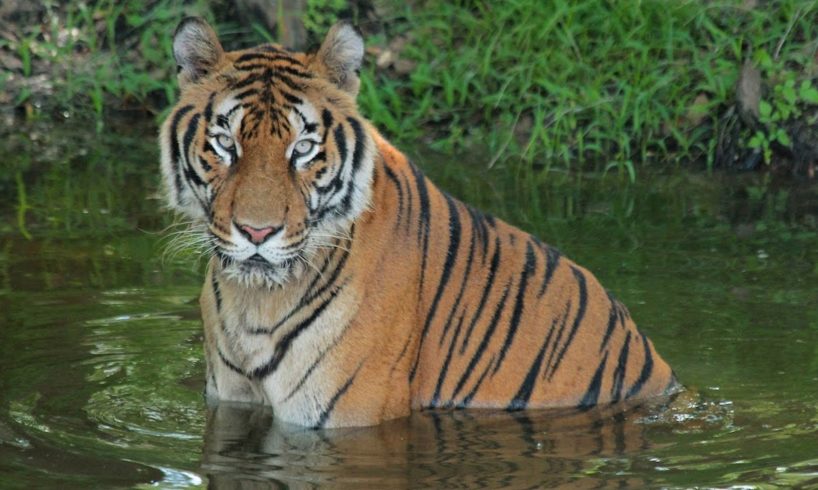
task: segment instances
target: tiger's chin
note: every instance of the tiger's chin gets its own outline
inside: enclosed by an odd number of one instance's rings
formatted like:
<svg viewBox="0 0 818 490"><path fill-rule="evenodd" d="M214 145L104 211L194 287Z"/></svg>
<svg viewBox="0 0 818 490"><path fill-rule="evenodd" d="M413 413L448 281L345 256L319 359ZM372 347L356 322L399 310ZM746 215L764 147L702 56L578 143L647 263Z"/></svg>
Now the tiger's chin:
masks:
<svg viewBox="0 0 818 490"><path fill-rule="evenodd" d="M222 257L222 272L227 279L235 282L244 288L253 289L274 289L283 287L292 282L300 279L305 270L304 264L293 260L288 260L278 264L273 264L269 262L251 259L242 261L226 260Z"/></svg>

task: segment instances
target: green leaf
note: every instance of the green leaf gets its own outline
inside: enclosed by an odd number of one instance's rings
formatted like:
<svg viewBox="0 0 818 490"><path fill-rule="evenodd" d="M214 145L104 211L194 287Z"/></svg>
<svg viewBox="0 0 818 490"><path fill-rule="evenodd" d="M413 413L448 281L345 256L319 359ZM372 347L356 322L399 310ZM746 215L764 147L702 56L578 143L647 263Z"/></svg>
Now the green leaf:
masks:
<svg viewBox="0 0 818 490"><path fill-rule="evenodd" d="M756 149L760 148L764 145L765 137L761 131L757 131L751 138L748 143L748 147Z"/></svg>
<svg viewBox="0 0 818 490"><path fill-rule="evenodd" d="M760 49L755 52L753 57L757 65L764 69L768 69L772 67L773 63L772 59L767 51L763 49Z"/></svg>
<svg viewBox="0 0 818 490"><path fill-rule="evenodd" d="M812 105L818 105L818 89L814 88L809 81L804 81L801 85L799 92L799 96L802 101Z"/></svg>
<svg viewBox="0 0 818 490"><path fill-rule="evenodd" d="M791 144L791 141L788 135L784 130L779 128L776 132L775 135L775 140L778 141L781 145L788 146L788 148Z"/></svg>
<svg viewBox="0 0 818 490"><path fill-rule="evenodd" d="M762 120L769 119L772 112L772 106L767 102L762 100L759 104L759 113Z"/></svg>
<svg viewBox="0 0 818 490"><path fill-rule="evenodd" d="M794 105L797 99L797 95L794 86L794 81L793 84L788 84L791 80L783 86L782 93L783 96L787 102Z"/></svg>

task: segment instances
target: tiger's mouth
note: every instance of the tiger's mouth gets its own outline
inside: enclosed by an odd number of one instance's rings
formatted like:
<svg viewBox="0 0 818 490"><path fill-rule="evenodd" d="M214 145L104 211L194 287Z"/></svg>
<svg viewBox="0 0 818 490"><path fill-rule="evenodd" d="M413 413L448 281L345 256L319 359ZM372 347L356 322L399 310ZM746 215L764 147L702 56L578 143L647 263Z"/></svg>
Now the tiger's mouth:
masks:
<svg viewBox="0 0 818 490"><path fill-rule="evenodd" d="M288 270L292 268L297 261L293 258L288 258L278 262L274 263L257 253L241 261L236 261L240 266L249 271L258 269L265 270Z"/></svg>
<svg viewBox="0 0 818 490"><path fill-rule="evenodd" d="M300 276L300 263L294 258L288 258L274 263L263 257L259 253L242 260L236 259L220 253L219 257L223 273L246 287L271 289L284 286L291 280Z"/></svg>

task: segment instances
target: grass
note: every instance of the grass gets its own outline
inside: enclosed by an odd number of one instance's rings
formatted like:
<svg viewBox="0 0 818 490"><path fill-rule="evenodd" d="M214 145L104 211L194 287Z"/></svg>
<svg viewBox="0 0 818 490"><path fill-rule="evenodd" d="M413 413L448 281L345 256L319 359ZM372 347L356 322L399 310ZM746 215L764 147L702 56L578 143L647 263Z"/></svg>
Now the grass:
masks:
<svg viewBox="0 0 818 490"><path fill-rule="evenodd" d="M205 0L195 0L184 5L173 0L140 0L125 2L110 0L95 0L87 2L43 2L43 16L38 21L21 22L18 36L0 40L0 48L17 54L20 64L17 74L7 73L0 83L6 89L18 88L14 103L19 106L31 106L63 110L83 115L89 110L101 121L106 109L136 105L155 105L160 109L175 97L174 67L170 57L173 29L185 15L196 14L209 15L209 5ZM49 88L35 90L37 77L46 77Z"/></svg>
<svg viewBox="0 0 818 490"><path fill-rule="evenodd" d="M305 22L315 36L345 12L354 11L369 32L367 44L383 52L397 36L408 40L395 56L414 65L404 72L376 67L372 57L366 61L359 100L364 114L404 147L421 142L441 151L459 153L470 147L480 147L485 167L509 168L521 162L535 169L616 171L634 181L640 167L698 160L715 167L721 133L739 127L734 143L750 151L763 151L766 160L772 160L773 150L794 150L787 125L796 116L812 124L818 98L786 98L793 84L799 88L818 73L814 56L818 47L818 9L812 0L780 0L749 8L740 0L622 2L603 0L509 0L505 2L423 0L410 3L387 0L375 0L379 17L375 21L360 14L354 3L340 0L307 0ZM31 80L50 70L54 90L49 102L79 113L88 106L101 122L111 107L137 105L161 114L175 97L176 86L170 45L173 28L184 15L197 14L214 20L228 46L267 41L275 37L258 24L244 25L232 20L219 0L195 0L184 4L171 0L94 0L87 2L46 3L46 30L39 23L24 27L20 39L0 41L0 47L16 54L20 64L15 75L0 75L0 87L10 91L20 79ZM736 125L735 89L743 61L751 60L763 71L763 105L791 109L789 120L779 110L753 126ZM25 82L17 89L15 104L38 106L37 93Z"/></svg>
<svg viewBox="0 0 818 490"><path fill-rule="evenodd" d="M784 0L748 10L741 8L741 2L662 1L620 2L597 0L510 0L502 3L482 1L421 2L413 9L396 7L395 26L411 39L400 55L418 63L412 72L402 77L369 71L362 90L361 105L378 125L405 139L421 138L430 128L436 130L434 147L449 152L484 141L493 156L488 163L514 158L560 168L591 166L599 170L622 169L634 179L635 165L705 159L712 167L715 141L723 115L734 102L734 90L743 59L767 60L766 80L771 87L786 77L802 80L814 75L818 17L814 1Z"/></svg>

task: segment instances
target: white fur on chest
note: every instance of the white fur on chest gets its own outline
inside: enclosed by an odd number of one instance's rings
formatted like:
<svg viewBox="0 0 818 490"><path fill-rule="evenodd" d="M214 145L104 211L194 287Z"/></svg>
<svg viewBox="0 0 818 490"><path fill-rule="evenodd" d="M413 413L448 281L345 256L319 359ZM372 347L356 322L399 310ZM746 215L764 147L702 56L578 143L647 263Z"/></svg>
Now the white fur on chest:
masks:
<svg viewBox="0 0 818 490"><path fill-rule="evenodd" d="M260 394L282 420L308 425L314 422L334 392L340 359L336 357L333 347L353 318L357 302L351 291L341 289L328 301L333 291L328 291L304 305L298 305L306 293L304 284L270 291L244 288L223 279L220 288L221 296L220 325L217 331L217 345L223 354L247 375L240 382L252 384L252 392ZM237 382L237 377L226 377L219 382L220 390L229 388L225 383Z"/></svg>

